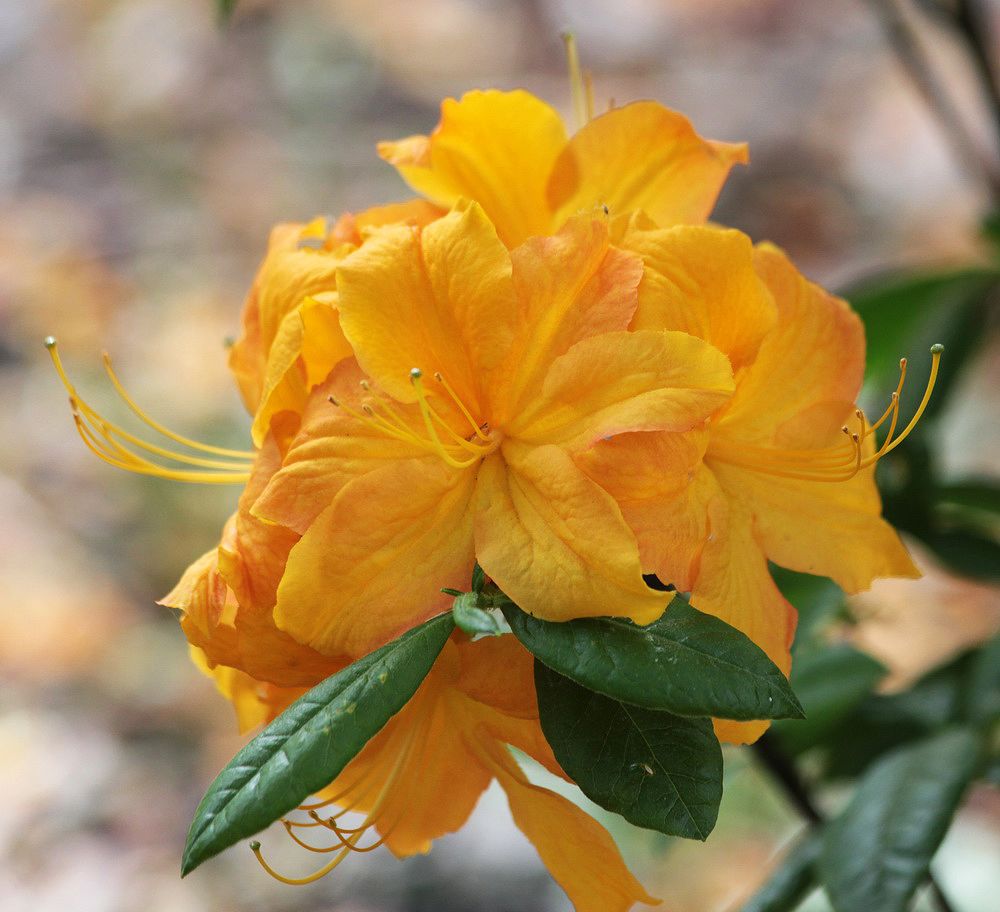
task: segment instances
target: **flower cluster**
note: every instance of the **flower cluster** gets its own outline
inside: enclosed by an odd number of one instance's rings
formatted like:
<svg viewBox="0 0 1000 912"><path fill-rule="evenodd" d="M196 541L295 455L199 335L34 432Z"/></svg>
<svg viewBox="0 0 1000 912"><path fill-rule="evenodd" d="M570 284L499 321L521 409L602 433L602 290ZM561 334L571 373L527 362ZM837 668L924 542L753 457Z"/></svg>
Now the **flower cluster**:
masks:
<svg viewBox="0 0 1000 912"><path fill-rule="evenodd" d="M252 420L252 450L233 451L182 439L147 417L108 373L131 407L174 446L159 446L105 420L72 389L51 343L84 441L105 461L138 472L187 481L246 485L218 547L195 561L163 603L178 610L195 659L233 702L244 731L270 720L311 687L451 606L450 590L468 591L475 567L525 613L553 623L601 615L649 625L663 613L669 599L648 584L654 576L748 636L787 674L796 615L772 581L767 562L832 578L849 593L866 588L875 577L916 575L907 551L881 516L873 464L906 436L915 421L899 417L899 391L876 421L855 406L864 368L863 326L847 304L805 279L780 250L706 221L732 165L747 161L745 146L703 140L684 117L654 102L638 102L592 117L583 93L584 124L570 137L554 109L526 92L478 91L444 103L435 131L378 146L419 198L327 221L277 227L244 308L242 333L229 360ZM323 874L349 854L385 843L398 857L427 851L435 838L460 828L493 778L506 790L515 820L579 910L622 910L652 900L627 870L606 830L564 797L531 783L506 747L512 744L557 776L566 776L540 729L530 653L512 635L476 638L456 630L415 695L287 830L303 847L332 854ZM716 720L716 735L732 743L753 741L768 722ZM334 845L316 845L308 833L333 835ZM346 812L363 814L360 826L344 826Z"/></svg>

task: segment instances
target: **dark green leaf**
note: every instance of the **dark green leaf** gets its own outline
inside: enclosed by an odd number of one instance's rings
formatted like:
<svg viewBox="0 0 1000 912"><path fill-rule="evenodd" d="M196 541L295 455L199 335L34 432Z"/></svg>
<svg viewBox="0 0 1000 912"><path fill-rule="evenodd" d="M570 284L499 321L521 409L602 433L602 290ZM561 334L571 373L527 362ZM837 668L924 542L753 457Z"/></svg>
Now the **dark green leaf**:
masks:
<svg viewBox="0 0 1000 912"><path fill-rule="evenodd" d="M820 835L809 835L799 842L788 854L764 886L742 907L741 912L792 912L818 884L815 868L822 846Z"/></svg>
<svg viewBox="0 0 1000 912"><path fill-rule="evenodd" d="M914 892L926 877L932 858L977 767L981 748L978 736L968 729L952 729L915 744L905 746L881 759L864 777L855 795L841 815L827 825L820 865L821 877L836 912L905 912Z"/></svg>
<svg viewBox="0 0 1000 912"><path fill-rule="evenodd" d="M797 654L812 645L811 640L826 626L837 618L844 608L845 600L843 592L837 584L825 577L791 571L776 565L771 565L772 576L784 596L798 611L798 619L794 649Z"/></svg>
<svg viewBox="0 0 1000 912"><path fill-rule="evenodd" d="M1000 719L1000 636L996 636L969 656L965 687L964 714L968 721L978 725L991 725Z"/></svg>
<svg viewBox="0 0 1000 912"><path fill-rule="evenodd" d="M972 479L939 486L937 490L937 503L968 510L989 513L1000 518L1000 485L985 479L981 480Z"/></svg>
<svg viewBox="0 0 1000 912"><path fill-rule="evenodd" d="M806 719L776 723L773 730L785 750L793 754L801 752L817 744L870 693L887 670L876 660L844 643L807 653L795 662L792 673L792 685L805 710Z"/></svg>
<svg viewBox="0 0 1000 912"><path fill-rule="evenodd" d="M786 678L759 647L739 631L716 618L698 611L677 595L659 620L643 628L625 619L600 617L553 623L530 617L507 600L501 607L514 634L540 661L586 688L636 706L687 716L742 720L802 717L802 710Z"/></svg>
<svg viewBox="0 0 1000 912"><path fill-rule="evenodd" d="M1000 580L1000 545L995 540L970 529L961 529L957 528L932 530L923 532L914 531L942 562L955 572L975 579L990 580Z"/></svg>
<svg viewBox="0 0 1000 912"><path fill-rule="evenodd" d="M496 615L478 606L480 599L478 592L470 592L459 595L456 599L452 609L456 626L471 636L478 634L493 635L500 635L504 630Z"/></svg>
<svg viewBox="0 0 1000 912"><path fill-rule="evenodd" d="M432 619L320 683L293 704L238 753L214 781L197 809L189 832L182 865L182 876L238 840L256 833L330 783L387 721L405 705L427 674L455 625L450 613Z"/></svg>
<svg viewBox="0 0 1000 912"><path fill-rule="evenodd" d="M562 767L586 795L602 807L620 814L631 823L667 834L705 840L715 825L722 793L723 757L710 720L684 718L627 704L593 693L535 660L535 680L542 729Z"/></svg>

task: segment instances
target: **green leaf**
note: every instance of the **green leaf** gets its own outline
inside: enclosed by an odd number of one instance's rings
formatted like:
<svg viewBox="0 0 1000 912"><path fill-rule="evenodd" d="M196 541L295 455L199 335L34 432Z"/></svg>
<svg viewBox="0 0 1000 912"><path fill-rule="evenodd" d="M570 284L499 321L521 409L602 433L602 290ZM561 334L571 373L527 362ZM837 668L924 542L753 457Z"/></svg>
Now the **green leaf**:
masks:
<svg viewBox="0 0 1000 912"><path fill-rule="evenodd" d="M218 17L220 22L227 22L233 13L237 4L238 0L216 0L216 8Z"/></svg>
<svg viewBox="0 0 1000 912"><path fill-rule="evenodd" d="M987 537L971 529L954 528L915 532L941 561L954 571L970 578L991 581L1000 580L1000 545L993 538Z"/></svg>
<svg viewBox="0 0 1000 912"><path fill-rule="evenodd" d="M497 636L503 633L504 629L496 616L489 611L479 607L480 598L479 593L475 591L459 595L455 601L452 610L456 626L471 636L480 634Z"/></svg>
<svg viewBox="0 0 1000 912"><path fill-rule="evenodd" d="M808 894L818 886L815 866L820 856L822 841L819 835L810 835L798 843L788 854L764 886L742 907L741 912L791 912L798 907Z"/></svg>
<svg viewBox="0 0 1000 912"><path fill-rule="evenodd" d="M821 877L836 912L905 912L913 893L926 877L932 857L945 834L962 797L977 768L981 745L976 733L966 729L951 729L924 741L904 747L884 757L869 770L850 803L840 816L827 825L820 865Z"/></svg>
<svg viewBox="0 0 1000 912"><path fill-rule="evenodd" d="M606 809L621 814L628 822L669 835L705 840L715 825L722 794L723 763L721 749L708 719L690 719L632 706L588 690L535 660L535 681L542 729L561 767L589 798Z"/></svg>
<svg viewBox="0 0 1000 912"><path fill-rule="evenodd" d="M962 481L938 486L937 492L937 503L970 511L992 514L995 518L1000 517L1000 485L985 479L967 479Z"/></svg>
<svg viewBox="0 0 1000 912"><path fill-rule="evenodd" d="M1000 720L1000 636L996 636L969 656L967 676L965 684L964 714L969 721L978 725L990 725Z"/></svg>
<svg viewBox="0 0 1000 912"><path fill-rule="evenodd" d="M787 752L797 754L817 744L872 691L887 671L878 661L847 644L842 643L808 653L795 662L792 673L792 685L805 710L805 720L777 722L773 730Z"/></svg>
<svg viewBox="0 0 1000 912"><path fill-rule="evenodd" d="M182 876L239 840L256 833L330 783L377 732L407 703L430 669L455 625L450 612L428 621L320 683L294 703L239 752L213 782L196 811L188 836L182 864Z"/></svg>
<svg viewBox="0 0 1000 912"><path fill-rule="evenodd" d="M802 709L786 678L759 647L743 634L717 618L696 610L678 595L659 620L643 628L626 619L601 617L553 623L531 617L506 600L500 605L511 628L523 645L546 665L588 689L635 706L671 712L676 715L744 720L802 717Z"/></svg>
<svg viewBox="0 0 1000 912"><path fill-rule="evenodd" d="M846 604L843 591L829 578L792 571L772 564L770 568L774 580L784 596L798 611L798 621L793 649L797 656L803 649L812 647L815 637L842 613Z"/></svg>

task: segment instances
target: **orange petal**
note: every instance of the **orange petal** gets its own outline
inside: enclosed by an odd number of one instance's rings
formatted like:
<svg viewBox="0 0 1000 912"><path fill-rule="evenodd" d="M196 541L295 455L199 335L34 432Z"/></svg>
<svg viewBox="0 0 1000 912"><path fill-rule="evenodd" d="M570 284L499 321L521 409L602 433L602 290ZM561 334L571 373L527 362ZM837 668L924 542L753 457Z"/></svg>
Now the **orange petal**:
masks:
<svg viewBox="0 0 1000 912"><path fill-rule="evenodd" d="M778 322L762 344L755 362L741 375L734 398L717 424L717 433L735 442L751 442L806 447L842 443L843 437L839 430L860 389L864 368L864 336L861 321L845 302L805 279L778 248L766 245L756 249L755 265L777 304Z"/></svg>
<svg viewBox="0 0 1000 912"><path fill-rule="evenodd" d="M727 355L735 372L753 361L764 337L776 323L776 308L770 293L754 270L754 252L750 239L737 230L698 226L677 226L667 229L643 230L639 219L632 219L621 241L621 246L641 256L646 267L639 290L639 305L631 328L682 330L707 341Z"/></svg>
<svg viewBox="0 0 1000 912"><path fill-rule="evenodd" d="M439 206L450 207L460 198L473 199L484 208L507 247L514 247L531 235L550 233L553 220L546 199L546 186L552 167L567 140L561 118L551 107L525 91L502 92L491 90L469 92L458 101L447 99L441 105L441 121L431 136L414 136L395 142L381 142L377 149L382 158L394 165L410 186Z"/></svg>
<svg viewBox="0 0 1000 912"><path fill-rule="evenodd" d="M468 408L475 413L480 410L482 374L498 364L509 343L514 317L510 258L479 206L467 203L420 231L405 227L392 226L376 230L339 271L341 326L353 345L362 369L386 392L401 403L417 400L410 381L410 369L419 367L428 378L439 370Z"/></svg>
<svg viewBox="0 0 1000 912"><path fill-rule="evenodd" d="M434 456L395 462L353 480L341 490L332 504L319 515L292 551L279 589L275 617L278 626L299 641L329 655L349 654L358 658L446 608L450 600L440 592L442 587L466 588L472 569L472 518L469 506L475 480L475 471L451 469Z"/></svg>
<svg viewBox="0 0 1000 912"><path fill-rule="evenodd" d="M253 515L270 523L276 523L303 534L318 515L331 504L338 492L351 480L394 461L422 456L426 451L413 443L393 438L370 424L359 420L329 401L330 395L356 412L366 397L359 384L363 376L354 359L341 362L312 394L304 411L300 429L290 443L282 465L253 504ZM397 412L403 413L406 407L398 407ZM417 432L424 433L421 425Z"/></svg>
<svg viewBox="0 0 1000 912"><path fill-rule="evenodd" d="M660 616L667 602L643 583L638 546L612 497L582 473L565 451L555 445L531 448L504 443L503 456L495 454L483 462L479 474L475 528L476 554L484 570L523 610L538 617L558 621L577 617L605 615L628 617L643 625Z"/></svg>
<svg viewBox="0 0 1000 912"><path fill-rule="evenodd" d="M565 890L577 912L627 912L637 902L654 905L661 901L650 896L626 867L612 838L605 828L569 800L547 789L531 784L506 750L498 745L488 745L482 752L506 793L515 823L534 845L553 878Z"/></svg>
<svg viewBox="0 0 1000 912"><path fill-rule="evenodd" d="M661 227L677 224L699 224L706 220L733 164L747 162L746 145L709 142L697 135L687 118L652 101L640 101L615 109L592 120L573 136L555 164L548 188L549 205L556 211L556 224L575 213L601 205L609 207L613 215L643 209Z"/></svg>
<svg viewBox="0 0 1000 912"><path fill-rule="evenodd" d="M567 352L575 343L594 335L626 329L637 307L637 289L642 273L642 265L638 258L608 246L608 228L605 220L585 216L570 220L556 236L531 239L511 253L517 296L517 331L505 362L504 384L493 396L492 416L495 423L501 424L520 411L527 399L536 395L553 359Z"/></svg>
<svg viewBox="0 0 1000 912"><path fill-rule="evenodd" d="M708 438L708 429L684 434L658 433L626 434L598 444L590 450L575 457L582 469L614 496L627 523L637 538L643 569L682 591L690 591L697 576L702 551L709 535L708 506L713 497L719 496L717 486L700 464Z"/></svg>
<svg viewBox="0 0 1000 912"><path fill-rule="evenodd" d="M720 463L714 469L722 485L730 490L737 491L752 512L757 536L769 560L794 570L832 578L847 592L854 593L869 588L874 579L886 577L918 578L920 574L895 530L881 518L881 502L875 483L873 466L847 481L807 481L769 476Z"/></svg>
<svg viewBox="0 0 1000 912"><path fill-rule="evenodd" d="M336 268L346 252L343 245L327 248L327 228L325 220L318 219L308 225L292 224L278 225L272 230L267 254L260 267L244 306L242 335L230 350L230 366L236 378L246 405L251 414L255 414L260 404L271 346L286 315L300 304L306 296L334 290Z"/></svg>
<svg viewBox="0 0 1000 912"><path fill-rule="evenodd" d="M684 431L700 425L731 397L734 383L729 361L719 350L685 332L641 330L633 332L606 333L580 341L553 362L545 378L541 392L505 430L522 441L558 443L575 450L588 447L601 439L628 432L661 430Z"/></svg>

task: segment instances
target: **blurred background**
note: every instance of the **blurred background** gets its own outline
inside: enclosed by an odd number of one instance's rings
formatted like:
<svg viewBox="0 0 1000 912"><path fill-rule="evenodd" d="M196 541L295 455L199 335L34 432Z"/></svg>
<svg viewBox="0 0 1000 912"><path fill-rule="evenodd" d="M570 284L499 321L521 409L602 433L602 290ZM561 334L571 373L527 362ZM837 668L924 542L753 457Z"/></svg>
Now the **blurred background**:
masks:
<svg viewBox="0 0 1000 912"><path fill-rule="evenodd" d="M281 887L261 873L249 851L234 849L181 881L177 871L186 828L203 790L240 744L229 707L187 661L185 642L170 612L155 605L191 560L213 545L239 491L197 488L119 473L90 456L74 433L67 402L40 341L57 334L71 375L98 406L111 400L99 356L107 348L131 393L163 422L198 439L242 447L249 425L225 366L225 339L237 333L240 306L271 225L408 197L395 172L374 155L375 142L433 128L440 99L476 87L526 87L568 112L569 95L559 31L574 30L600 100L652 97L687 114L706 137L750 142L752 164L733 173L714 217L786 248L811 278L874 299L916 271L989 278L998 256L980 225L996 208L996 128L975 60L932 0L902 11L949 102L936 112L893 47L878 2L782 0L240 0L230 23L220 26L213 0L0 0L0 898L4 912L257 912L553 911L569 906L511 822L503 796L491 790L464 831L440 841L430 856L396 862L384 852L354 860L309 889ZM994 520L978 522L975 567L961 565L970 549L904 519L918 477L906 466L887 482L927 576L918 582L885 582L834 615L826 633L873 655L883 668L871 686L894 693L995 634L1000 624ZM750 752L730 751L721 823L705 845L673 841L609 821L634 869L671 912L725 912L754 892L803 823ZM924 439L935 454L935 485L998 476L1000 352L995 307L979 287L970 344ZM1000 793L983 784L970 791L934 865L958 912L992 912L1000 889ZM286 870L303 866L275 833L264 844ZM1000 3L981 3L987 26L1000 28ZM889 358L926 352L895 348Z"/></svg>

